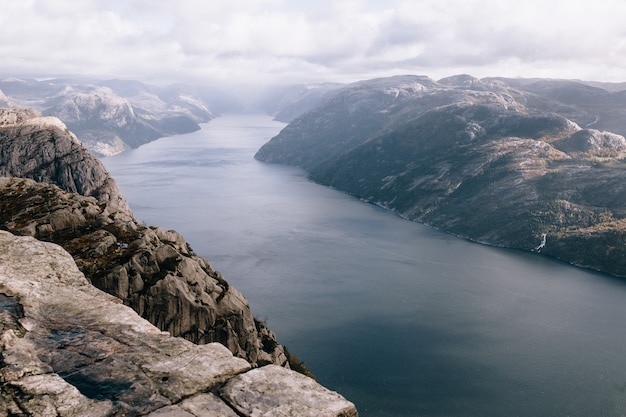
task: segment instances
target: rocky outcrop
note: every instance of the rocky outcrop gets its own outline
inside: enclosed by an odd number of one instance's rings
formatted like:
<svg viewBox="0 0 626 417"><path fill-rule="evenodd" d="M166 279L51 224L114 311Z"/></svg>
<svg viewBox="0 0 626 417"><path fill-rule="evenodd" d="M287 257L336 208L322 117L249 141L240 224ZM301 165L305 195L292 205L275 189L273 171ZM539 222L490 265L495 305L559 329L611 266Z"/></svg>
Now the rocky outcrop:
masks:
<svg viewBox="0 0 626 417"><path fill-rule="evenodd" d="M238 356L244 358L256 366L271 363L287 366L288 360L281 345L277 343L275 335L253 316L246 299L203 259L195 255L183 238L176 232L142 225L127 211L95 199L64 191L55 186L17 178L0 178L0 225L15 234L31 236L41 240L58 243L71 253L80 269L94 286L117 297L143 317L161 329L196 343L220 342Z"/></svg>
<svg viewBox="0 0 626 417"><path fill-rule="evenodd" d="M357 415L354 406L339 395L320 386L309 378L274 365L249 371L252 366L244 360L233 356L225 347L216 343L198 345L161 331L121 304L118 299L94 288L77 268L72 257L59 246L0 231L0 402L0 415L21 416L147 416L158 417L260 416L264 415L350 417Z"/></svg>
<svg viewBox="0 0 626 417"><path fill-rule="evenodd" d="M274 365L256 369L246 373L238 375L227 382L220 391L223 397L242 415L254 415L265 416L278 415L282 416L339 417L357 417L357 413L353 404L347 401L337 393L331 392L319 385L310 378ZM289 398L293 401L285 401L277 404L277 399Z"/></svg>
<svg viewBox="0 0 626 417"><path fill-rule="evenodd" d="M31 109L0 109L0 176L30 178L36 181L54 184L68 191L87 196L91 196L120 208L128 210L127 202L122 196L115 181L110 177L103 164L87 150L83 144L75 137L59 119L51 117L42 117L39 112Z"/></svg>
<svg viewBox="0 0 626 417"><path fill-rule="evenodd" d="M592 129L583 129L563 139L552 142L552 145L562 151L575 156L589 157L610 158L618 159L626 156L626 140L623 136L609 132Z"/></svg>

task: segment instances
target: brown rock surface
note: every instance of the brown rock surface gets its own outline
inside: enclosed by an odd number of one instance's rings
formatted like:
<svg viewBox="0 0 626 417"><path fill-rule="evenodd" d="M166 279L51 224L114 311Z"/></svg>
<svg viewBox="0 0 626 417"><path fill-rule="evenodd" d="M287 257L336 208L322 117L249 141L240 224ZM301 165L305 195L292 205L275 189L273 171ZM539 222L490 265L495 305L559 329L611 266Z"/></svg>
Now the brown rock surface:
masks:
<svg viewBox="0 0 626 417"><path fill-rule="evenodd" d="M247 362L234 356L220 344L196 345L181 338L172 338L136 315L131 309L120 304L117 299L92 287L77 268L72 258L59 246L24 237L18 238L6 232L0 232L0 292L4 294L4 304L14 306L3 310L1 388L3 392L2 398L13 398L0 406L0 410L18 407L26 415L139 415L178 402L183 398L212 389L231 377L250 368Z"/></svg>
<svg viewBox="0 0 626 417"><path fill-rule="evenodd" d="M213 270L208 262L193 253L181 235L175 232L142 225L126 210L80 195L63 191L55 186L18 178L0 178L0 225L14 233L60 244L73 256L78 266L90 282L98 288L117 297L143 317L161 329L196 343L218 342L228 347L235 355L245 359L255 365L273 364L286 365L287 360L282 346L278 344L274 334L252 315L248 302L238 290L229 285L219 272Z"/></svg>

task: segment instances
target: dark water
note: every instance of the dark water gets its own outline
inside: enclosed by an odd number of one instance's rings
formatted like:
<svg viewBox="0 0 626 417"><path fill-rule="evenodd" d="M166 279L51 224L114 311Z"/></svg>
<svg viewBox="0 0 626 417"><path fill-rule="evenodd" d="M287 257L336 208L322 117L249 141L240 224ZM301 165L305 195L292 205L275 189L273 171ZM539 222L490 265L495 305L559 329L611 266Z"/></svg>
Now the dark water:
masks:
<svg viewBox="0 0 626 417"><path fill-rule="evenodd" d="M321 382L355 402L362 416L626 416L626 282L579 269L533 255L483 246L460 240L407 221L330 189L309 182L301 170L257 162L252 158L256 150L283 127L266 116L222 116L195 133L163 139L104 161L122 188L139 220L182 232L197 253L209 259L214 267L247 296L257 317L266 319L280 340L309 366Z"/></svg>

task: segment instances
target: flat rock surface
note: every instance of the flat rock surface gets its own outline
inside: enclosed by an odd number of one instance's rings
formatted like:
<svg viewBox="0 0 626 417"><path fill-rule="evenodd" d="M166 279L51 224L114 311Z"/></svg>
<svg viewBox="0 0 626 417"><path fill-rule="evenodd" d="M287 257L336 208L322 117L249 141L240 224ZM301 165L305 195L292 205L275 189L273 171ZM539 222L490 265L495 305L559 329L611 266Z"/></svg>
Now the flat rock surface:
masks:
<svg viewBox="0 0 626 417"><path fill-rule="evenodd" d="M310 378L290 371L275 365L264 366L233 378L221 389L222 396L237 410L244 415L256 417L282 416L317 417L357 417L355 406L338 394L323 387Z"/></svg>
<svg viewBox="0 0 626 417"><path fill-rule="evenodd" d="M213 417L262 416L357 416L355 406L339 395L319 385L313 379L276 365L253 369L247 361L236 357L224 346L218 343L199 345L163 332L142 318L118 299L93 287L78 269L72 257L60 246L0 230L0 370L0 415L50 417L91 416Z"/></svg>
<svg viewBox="0 0 626 417"><path fill-rule="evenodd" d="M0 292L4 295L1 346L3 366L0 371L2 398L12 397L12 403L0 404L0 409L6 412L11 407L26 411L26 415L137 415L152 412L179 402L183 399L215 388L231 377L249 369L249 362L234 356L221 344L196 345L183 339L169 336L138 316L133 310L121 304L119 300L91 286L77 268L72 258L57 245L41 242L29 237L16 237L6 232L0 232Z"/></svg>

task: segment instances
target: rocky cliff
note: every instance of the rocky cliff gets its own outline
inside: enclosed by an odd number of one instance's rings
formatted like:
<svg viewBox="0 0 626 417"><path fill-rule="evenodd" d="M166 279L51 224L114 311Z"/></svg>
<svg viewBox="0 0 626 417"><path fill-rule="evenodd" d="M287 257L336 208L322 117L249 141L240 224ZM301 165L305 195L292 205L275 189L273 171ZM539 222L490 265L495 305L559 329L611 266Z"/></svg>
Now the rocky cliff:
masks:
<svg viewBox="0 0 626 417"><path fill-rule="evenodd" d="M30 110L5 110L0 112L4 122L0 129L0 171L5 177L0 179L0 228L14 233L60 244L73 256L81 270L93 285L119 298L145 318L163 330L197 343L221 342L234 353L256 366L271 363L287 366L288 358L272 332L253 316L246 299L203 259L196 256L178 233L144 226L135 219L103 165L85 149L58 119L40 117L37 112Z"/></svg>
<svg viewBox="0 0 626 417"><path fill-rule="evenodd" d="M36 181L55 184L68 191L87 196L92 196L102 201L127 210L128 206L115 183L106 170L103 164L87 150L83 144L76 138L58 118L44 117L37 110L12 109L0 108L0 176L32 178Z"/></svg>
<svg viewBox="0 0 626 417"><path fill-rule="evenodd" d="M245 360L235 357L224 347L217 343L198 345L161 331L141 318L116 298L94 288L77 268L71 256L57 245L0 231L0 395L0 415L44 417L99 416L203 417L270 416L357 417L354 405L305 376L275 365L253 369Z"/></svg>
<svg viewBox="0 0 626 417"><path fill-rule="evenodd" d="M480 80L467 76L451 77L437 82L423 77L404 76L358 83L341 90L318 107L295 120L258 152L257 159L299 165L309 170L313 179L394 211L409 219L422 222L462 237L488 244L537 251L578 265L626 277L626 169L626 140L621 134L622 118L615 116L626 114L626 103L619 105L622 96L578 83L535 81L526 83L495 79ZM594 129L600 126L615 128L617 133Z"/></svg>

